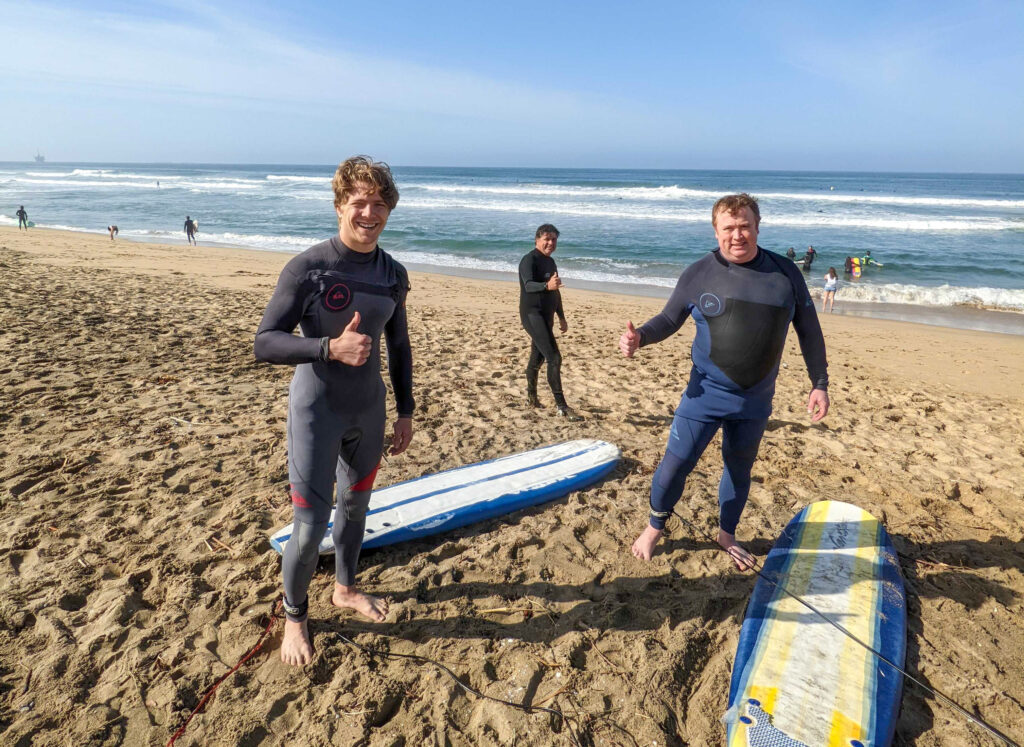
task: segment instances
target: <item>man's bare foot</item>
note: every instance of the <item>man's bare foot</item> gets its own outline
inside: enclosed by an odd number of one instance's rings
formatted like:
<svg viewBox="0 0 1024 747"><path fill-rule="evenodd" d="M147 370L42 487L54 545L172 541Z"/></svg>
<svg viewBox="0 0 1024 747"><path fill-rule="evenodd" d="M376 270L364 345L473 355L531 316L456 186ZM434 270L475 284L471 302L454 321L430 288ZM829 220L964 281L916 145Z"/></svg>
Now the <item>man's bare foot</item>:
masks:
<svg viewBox="0 0 1024 747"><path fill-rule="evenodd" d="M654 548L663 534L663 530L659 530L649 525L634 542L631 548L632 553L636 558L647 561L651 560Z"/></svg>
<svg viewBox="0 0 1024 747"><path fill-rule="evenodd" d="M294 666L303 666L311 662L314 652L309 638L307 621L297 622L286 620L284 635L281 646L281 660L286 664Z"/></svg>
<svg viewBox="0 0 1024 747"><path fill-rule="evenodd" d="M355 586L345 586L336 582L332 598L334 606L353 609L363 615L376 622L383 622L388 614L389 605L387 600L358 591Z"/></svg>
<svg viewBox="0 0 1024 747"><path fill-rule="evenodd" d="M727 533L723 530L719 530L718 538L718 542L722 548L726 550L732 558L738 569L742 571L751 570L755 564L755 558L746 550L736 542L735 535Z"/></svg>

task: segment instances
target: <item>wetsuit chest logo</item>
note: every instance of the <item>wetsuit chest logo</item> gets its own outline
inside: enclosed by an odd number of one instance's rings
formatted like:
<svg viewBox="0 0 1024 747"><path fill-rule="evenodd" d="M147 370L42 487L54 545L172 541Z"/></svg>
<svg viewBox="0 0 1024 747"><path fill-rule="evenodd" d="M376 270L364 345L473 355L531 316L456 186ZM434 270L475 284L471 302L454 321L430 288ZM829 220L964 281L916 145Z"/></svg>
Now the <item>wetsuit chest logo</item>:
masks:
<svg viewBox="0 0 1024 747"><path fill-rule="evenodd" d="M721 300L713 293L703 293L698 300L698 307L701 313L705 317L712 317L720 315L724 311L724 306Z"/></svg>
<svg viewBox="0 0 1024 747"><path fill-rule="evenodd" d="M326 308L332 311L339 311L344 309L348 306L352 299L352 294L349 288L344 283L335 283L326 292L323 297L323 303Z"/></svg>

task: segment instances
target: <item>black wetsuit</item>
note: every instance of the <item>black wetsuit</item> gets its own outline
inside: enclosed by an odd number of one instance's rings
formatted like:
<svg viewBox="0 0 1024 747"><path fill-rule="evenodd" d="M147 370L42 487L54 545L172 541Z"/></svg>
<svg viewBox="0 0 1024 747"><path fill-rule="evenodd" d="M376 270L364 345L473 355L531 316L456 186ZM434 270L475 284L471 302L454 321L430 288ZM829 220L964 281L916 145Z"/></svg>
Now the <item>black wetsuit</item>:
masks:
<svg viewBox="0 0 1024 747"><path fill-rule="evenodd" d="M805 273L809 273L812 265L816 257L816 251L809 251L805 255L802 268Z"/></svg>
<svg viewBox="0 0 1024 747"><path fill-rule="evenodd" d="M23 227L27 230L28 226L27 213L23 208L18 208L20 209L16 212L19 222L18 228L20 229Z"/></svg>
<svg viewBox="0 0 1024 747"><path fill-rule="evenodd" d="M771 409L777 376L790 321L794 325L813 388L827 390L828 380L824 340L807 284L793 263L761 248L756 257L746 264L733 264L724 259L719 250L709 254L684 270L664 310L639 328L641 346L651 345L673 335L691 315L697 327L691 353L692 367L689 382L675 413L666 454L652 481L651 525L661 530L681 494L685 480L719 427L723 428L723 459L725 467L719 489L720 526L733 535L749 491L750 474Z"/></svg>
<svg viewBox="0 0 1024 747"><path fill-rule="evenodd" d="M288 458L295 531L285 546L282 568L289 619L304 620L308 588L335 499L338 505L332 535L336 550L336 580L343 585L353 585L371 491L384 444L386 386L381 377L381 336L387 339L389 374L395 394L398 416L409 417L413 414L412 363L405 307L409 283L405 269L380 248L366 254L347 249L337 236L302 253L286 264L256 335L255 354L260 360L297 366L289 391ZM329 341L343 332L357 310L361 317L358 332L372 337L371 355L361 367L328 360ZM304 336L291 334L298 325Z"/></svg>
<svg viewBox="0 0 1024 747"><path fill-rule="evenodd" d="M519 266L520 300L519 307L521 322L531 339L531 351L526 371L528 392L535 396L540 365L543 360L547 362L547 379L557 405L564 408L567 404L563 393L560 373L562 358L553 333L554 316L565 319L559 290L547 290L547 281L558 271L553 259L534 249L522 258Z"/></svg>

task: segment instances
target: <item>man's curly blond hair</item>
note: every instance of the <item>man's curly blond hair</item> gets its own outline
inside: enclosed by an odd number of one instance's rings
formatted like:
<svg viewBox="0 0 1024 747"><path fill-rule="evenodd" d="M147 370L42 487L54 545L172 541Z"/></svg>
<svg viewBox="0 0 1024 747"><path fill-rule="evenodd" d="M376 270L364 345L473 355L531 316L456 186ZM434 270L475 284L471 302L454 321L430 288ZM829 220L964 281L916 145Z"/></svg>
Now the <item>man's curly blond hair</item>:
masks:
<svg viewBox="0 0 1024 747"><path fill-rule="evenodd" d="M377 162L366 156L352 156L339 165L332 181L334 196L334 204L337 209L345 203L351 194L359 189L369 187L371 192L379 194L392 211L399 201L399 193L389 166L383 162Z"/></svg>

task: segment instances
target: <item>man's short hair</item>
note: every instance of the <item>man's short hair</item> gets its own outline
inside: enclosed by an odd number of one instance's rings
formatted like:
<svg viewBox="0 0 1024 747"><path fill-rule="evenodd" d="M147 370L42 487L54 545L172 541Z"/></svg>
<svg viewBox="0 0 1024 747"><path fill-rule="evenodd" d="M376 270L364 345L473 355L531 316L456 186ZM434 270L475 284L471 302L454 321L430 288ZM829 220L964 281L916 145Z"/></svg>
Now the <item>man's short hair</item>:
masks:
<svg viewBox="0 0 1024 747"><path fill-rule="evenodd" d="M334 196L334 204L336 208L344 204L352 193L362 188L369 188L372 193L379 194L391 211L398 204L399 193L389 166L383 162L376 162L372 158L360 155L349 158L339 165L332 181Z"/></svg>
<svg viewBox="0 0 1024 747"><path fill-rule="evenodd" d="M749 208L753 213L755 220L755 227L759 226L760 217L759 206L757 200L747 193L741 193L725 196L716 201L712 209L712 220L713 226L717 226L717 217L719 213L724 211L731 215L735 215L743 211L744 208Z"/></svg>
<svg viewBox="0 0 1024 747"><path fill-rule="evenodd" d="M556 238L561 234L553 224L545 223L538 227L535 233L535 240L540 238L546 234L553 234Z"/></svg>

